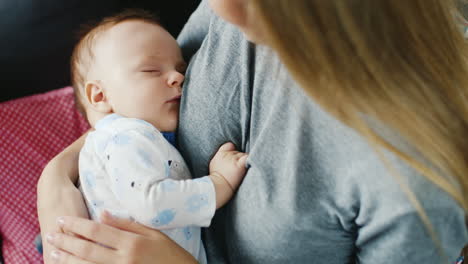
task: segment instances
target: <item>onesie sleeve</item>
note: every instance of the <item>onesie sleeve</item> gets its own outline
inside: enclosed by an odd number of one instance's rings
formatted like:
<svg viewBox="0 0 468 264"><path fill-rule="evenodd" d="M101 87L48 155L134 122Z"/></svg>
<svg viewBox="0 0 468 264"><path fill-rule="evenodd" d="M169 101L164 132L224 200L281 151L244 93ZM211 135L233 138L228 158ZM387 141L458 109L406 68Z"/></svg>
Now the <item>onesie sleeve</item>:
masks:
<svg viewBox="0 0 468 264"><path fill-rule="evenodd" d="M129 216L138 222L157 229L169 229L190 226L209 226L215 211L216 203L214 185L208 176L197 179L178 180L177 175L171 175L169 168L168 151L170 147L163 137L154 131L146 131L128 130L119 132L113 135L111 142L107 145L104 157L105 170L110 178L112 192L122 208Z"/></svg>

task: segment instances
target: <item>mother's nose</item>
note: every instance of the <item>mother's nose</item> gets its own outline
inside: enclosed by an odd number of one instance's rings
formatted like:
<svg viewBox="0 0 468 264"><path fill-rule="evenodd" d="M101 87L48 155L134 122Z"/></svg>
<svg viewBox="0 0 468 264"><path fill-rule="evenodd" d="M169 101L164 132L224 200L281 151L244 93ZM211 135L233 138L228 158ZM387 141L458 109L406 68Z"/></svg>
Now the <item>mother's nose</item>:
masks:
<svg viewBox="0 0 468 264"><path fill-rule="evenodd" d="M170 73L168 77L168 86L171 87L180 87L182 83L184 80L184 75L179 72L175 71L174 71Z"/></svg>

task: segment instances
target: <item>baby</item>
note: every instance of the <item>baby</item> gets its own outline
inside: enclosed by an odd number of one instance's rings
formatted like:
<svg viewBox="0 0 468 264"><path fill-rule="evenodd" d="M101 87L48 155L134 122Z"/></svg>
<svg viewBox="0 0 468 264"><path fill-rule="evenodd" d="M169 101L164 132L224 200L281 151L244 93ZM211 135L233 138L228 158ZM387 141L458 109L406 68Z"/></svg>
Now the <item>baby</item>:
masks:
<svg viewBox="0 0 468 264"><path fill-rule="evenodd" d="M209 226L216 209L222 206L230 199L244 177L247 154L235 151L233 143L222 145L209 164L210 175L193 180L180 153L160 133L175 131L178 121L179 105L181 98L181 87L186 66L176 41L151 15L143 11L131 10L105 19L82 38L75 48L72 58L72 80L78 105L94 129L87 137L79 159L80 187L92 219L97 219L105 209L115 216L129 218L148 226L161 230L203 263L207 262L200 236L200 227Z"/></svg>

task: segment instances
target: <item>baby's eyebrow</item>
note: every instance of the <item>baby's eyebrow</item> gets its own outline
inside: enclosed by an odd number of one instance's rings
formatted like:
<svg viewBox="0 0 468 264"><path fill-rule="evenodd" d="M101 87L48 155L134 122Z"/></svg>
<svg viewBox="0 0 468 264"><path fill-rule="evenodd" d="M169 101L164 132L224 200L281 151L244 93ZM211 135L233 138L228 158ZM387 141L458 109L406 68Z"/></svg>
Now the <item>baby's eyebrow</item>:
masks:
<svg viewBox="0 0 468 264"><path fill-rule="evenodd" d="M158 56L150 55L145 55L147 56L136 57L134 61L134 67L138 68L140 67L147 66L147 64L157 62L159 58Z"/></svg>
<svg viewBox="0 0 468 264"><path fill-rule="evenodd" d="M143 58L144 61L151 60L156 60L160 57L156 55L148 55Z"/></svg>

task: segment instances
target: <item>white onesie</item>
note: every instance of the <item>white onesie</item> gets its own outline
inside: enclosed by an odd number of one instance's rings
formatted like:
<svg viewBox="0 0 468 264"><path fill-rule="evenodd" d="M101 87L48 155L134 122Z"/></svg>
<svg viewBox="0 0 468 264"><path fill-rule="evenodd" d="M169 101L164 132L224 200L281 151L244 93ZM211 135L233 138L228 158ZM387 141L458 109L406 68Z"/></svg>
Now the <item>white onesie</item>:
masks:
<svg viewBox="0 0 468 264"><path fill-rule="evenodd" d="M200 227L209 226L216 208L216 199L214 185L208 176L196 179L192 179L189 171L183 159L177 150L169 143L157 129L149 123L139 119L127 118L112 113L96 123L95 131L90 132L80 153L79 162L80 187L86 202L91 218L97 220L101 212L105 210L116 216L131 219L153 228L161 230L194 256L201 263L206 263L206 257L200 235Z"/></svg>

